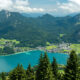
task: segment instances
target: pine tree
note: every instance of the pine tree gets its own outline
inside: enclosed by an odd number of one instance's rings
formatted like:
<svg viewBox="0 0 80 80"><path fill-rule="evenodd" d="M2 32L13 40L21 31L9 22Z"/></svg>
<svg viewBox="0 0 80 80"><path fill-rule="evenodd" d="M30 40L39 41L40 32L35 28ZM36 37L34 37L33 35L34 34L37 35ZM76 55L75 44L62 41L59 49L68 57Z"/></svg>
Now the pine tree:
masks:
<svg viewBox="0 0 80 80"><path fill-rule="evenodd" d="M79 80L77 79L78 69L78 59L76 54L75 51L72 51L68 60L67 65L65 69L65 71L64 80Z"/></svg>
<svg viewBox="0 0 80 80"><path fill-rule="evenodd" d="M24 71L22 64L21 66L18 64L17 68L16 68L12 71L9 73L9 80L25 80L25 69Z"/></svg>
<svg viewBox="0 0 80 80"><path fill-rule="evenodd" d="M17 77L18 73L17 75L17 69L15 69L9 73L9 80L17 80L18 76Z"/></svg>
<svg viewBox="0 0 80 80"><path fill-rule="evenodd" d="M33 69L32 70L30 63L26 71L26 80L35 80L35 77Z"/></svg>
<svg viewBox="0 0 80 80"><path fill-rule="evenodd" d="M25 69L24 71L22 64L20 67L19 64L17 68L18 80L24 80L25 78Z"/></svg>
<svg viewBox="0 0 80 80"><path fill-rule="evenodd" d="M6 80L5 73L3 71L1 75L2 79L2 80Z"/></svg>
<svg viewBox="0 0 80 80"><path fill-rule="evenodd" d="M53 76L52 67L48 58L47 54L45 52L44 58L41 54L40 61L36 74L36 80L54 80Z"/></svg>
<svg viewBox="0 0 80 80"><path fill-rule="evenodd" d="M77 80L80 80L80 64L78 68Z"/></svg>
<svg viewBox="0 0 80 80"><path fill-rule="evenodd" d="M43 75L44 77L43 71L44 67L43 69L43 55L41 54L39 62L38 68L36 72L36 80L43 80Z"/></svg>
<svg viewBox="0 0 80 80"><path fill-rule="evenodd" d="M53 58L52 68L53 72L53 76L54 75L56 80L57 80L59 75L58 74L58 65L55 58Z"/></svg>

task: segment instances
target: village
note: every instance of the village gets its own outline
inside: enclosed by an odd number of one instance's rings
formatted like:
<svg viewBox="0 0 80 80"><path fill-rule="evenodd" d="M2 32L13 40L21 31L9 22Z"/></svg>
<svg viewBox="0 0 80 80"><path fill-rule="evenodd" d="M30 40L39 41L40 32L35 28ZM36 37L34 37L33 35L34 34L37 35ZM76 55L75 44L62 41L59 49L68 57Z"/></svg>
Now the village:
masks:
<svg viewBox="0 0 80 80"><path fill-rule="evenodd" d="M14 50L14 53L18 53L18 52L25 52L25 51L30 51L30 50L41 50L46 52L50 52L50 53L70 53L71 50L73 50L75 48L75 50L77 50L76 52L79 51L78 49L80 49L79 45L80 46L80 44L71 44L71 43L65 43L66 42L58 43L58 44L51 44L48 42L48 44L46 44L46 46L43 47L43 46L39 46L35 48L30 48L30 47L18 47L18 46L15 46L21 42L16 40L8 40L8 39L3 39L4 38L0 39L0 50L5 48L4 47L9 47L12 48ZM80 53L80 52L77 52ZM0 52L1 52L1 51Z"/></svg>
<svg viewBox="0 0 80 80"><path fill-rule="evenodd" d="M46 47L37 47L38 50L43 50L47 52L58 53L70 53L68 52L73 49L70 47L71 43L66 43L62 42L64 43L56 44L53 46L53 44L50 45ZM49 49L49 47L50 47L50 48Z"/></svg>

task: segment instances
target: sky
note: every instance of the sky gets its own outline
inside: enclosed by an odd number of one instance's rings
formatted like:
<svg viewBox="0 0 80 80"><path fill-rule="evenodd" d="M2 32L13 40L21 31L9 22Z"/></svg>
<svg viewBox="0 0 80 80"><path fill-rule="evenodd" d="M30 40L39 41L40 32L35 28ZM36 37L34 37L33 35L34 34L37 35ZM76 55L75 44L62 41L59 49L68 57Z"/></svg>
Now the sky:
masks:
<svg viewBox="0 0 80 80"><path fill-rule="evenodd" d="M59 16L63 16L74 13L79 13L80 11L80 0L0 0L0 10L8 10L13 12L28 13L49 13L53 15Z"/></svg>

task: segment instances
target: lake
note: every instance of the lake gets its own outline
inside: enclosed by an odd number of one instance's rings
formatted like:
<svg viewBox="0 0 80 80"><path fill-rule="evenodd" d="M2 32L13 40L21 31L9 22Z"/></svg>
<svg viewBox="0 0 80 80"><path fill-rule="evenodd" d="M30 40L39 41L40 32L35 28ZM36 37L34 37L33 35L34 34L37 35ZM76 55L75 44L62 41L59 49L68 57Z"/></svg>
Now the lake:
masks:
<svg viewBox="0 0 80 80"><path fill-rule="evenodd" d="M32 64L30 65L33 66L37 65L39 61L40 55L41 53L45 54L44 53L43 51L35 50L34 51L30 51L17 54L5 56L0 56L0 72L8 72L13 69L19 64L22 64L25 69L27 69L28 64ZM60 53L47 53L49 58L51 62L53 61L53 57L55 57L57 61L58 64L61 64L66 65L68 57L69 57L69 55Z"/></svg>

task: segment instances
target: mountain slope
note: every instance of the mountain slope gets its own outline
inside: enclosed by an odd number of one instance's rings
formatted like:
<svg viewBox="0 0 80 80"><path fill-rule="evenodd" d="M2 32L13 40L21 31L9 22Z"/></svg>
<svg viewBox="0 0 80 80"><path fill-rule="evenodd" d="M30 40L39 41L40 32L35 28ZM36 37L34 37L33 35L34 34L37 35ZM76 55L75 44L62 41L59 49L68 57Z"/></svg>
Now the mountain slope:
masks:
<svg viewBox="0 0 80 80"><path fill-rule="evenodd" d="M80 26L79 22L80 24L80 17L79 17L80 15L77 15L73 17L68 16L64 17L53 17L52 15L48 14L46 14L40 17L34 18L25 17L19 13L14 12L2 11L0 13L0 38L16 39L22 42L17 46L28 46L32 47L41 46L39 45L45 46L45 45L47 41L51 43L58 43L63 41L73 43L71 42L77 43L80 41L78 40L73 39L74 37L77 39L79 39L75 37L78 35L77 33L76 33L78 29L80 32L79 26ZM64 36L62 37L60 37L60 34L64 34Z"/></svg>

